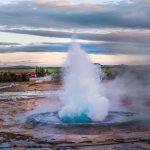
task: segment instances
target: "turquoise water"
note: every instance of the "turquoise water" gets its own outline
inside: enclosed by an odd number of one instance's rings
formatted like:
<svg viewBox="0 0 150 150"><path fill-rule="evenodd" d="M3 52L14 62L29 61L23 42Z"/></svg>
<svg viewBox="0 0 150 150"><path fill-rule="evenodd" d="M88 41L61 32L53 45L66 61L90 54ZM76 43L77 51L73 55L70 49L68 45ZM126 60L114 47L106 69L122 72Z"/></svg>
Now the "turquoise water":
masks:
<svg viewBox="0 0 150 150"><path fill-rule="evenodd" d="M65 123L88 123L93 121L87 116L87 115L83 113L84 114L82 114L79 116L65 116L64 118L60 118L61 121Z"/></svg>

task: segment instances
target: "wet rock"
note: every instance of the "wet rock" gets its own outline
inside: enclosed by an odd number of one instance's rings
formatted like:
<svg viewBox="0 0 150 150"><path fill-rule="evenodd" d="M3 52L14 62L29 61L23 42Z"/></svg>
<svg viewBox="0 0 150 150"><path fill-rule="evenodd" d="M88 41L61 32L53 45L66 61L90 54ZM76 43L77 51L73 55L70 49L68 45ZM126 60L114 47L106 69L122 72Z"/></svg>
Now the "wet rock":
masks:
<svg viewBox="0 0 150 150"><path fill-rule="evenodd" d="M148 150L150 149L139 147L130 147L122 146L124 147L118 147L112 149L114 150Z"/></svg>
<svg viewBox="0 0 150 150"><path fill-rule="evenodd" d="M3 143L1 144L0 145L0 149L9 148L12 146L8 143Z"/></svg>
<svg viewBox="0 0 150 150"><path fill-rule="evenodd" d="M38 148L25 148L25 150L41 150Z"/></svg>
<svg viewBox="0 0 150 150"><path fill-rule="evenodd" d="M0 143L3 143L4 139L3 137L0 137Z"/></svg>
<svg viewBox="0 0 150 150"><path fill-rule="evenodd" d="M14 141L10 143L12 143L11 146L14 147L30 147L39 146L39 145L32 141L25 141L21 140L19 141Z"/></svg>
<svg viewBox="0 0 150 150"><path fill-rule="evenodd" d="M5 120L1 119L0 118L0 122L3 122Z"/></svg>
<svg viewBox="0 0 150 150"><path fill-rule="evenodd" d="M28 135L15 134L10 132L0 132L0 136L8 140L28 140L26 141L31 140L32 140L32 136Z"/></svg>
<svg viewBox="0 0 150 150"><path fill-rule="evenodd" d="M58 113L56 112L45 112L47 113L35 114L32 115L28 117L27 116L26 125L36 126L37 125L42 125L54 123L59 123L60 121L58 118Z"/></svg>
<svg viewBox="0 0 150 150"><path fill-rule="evenodd" d="M47 144L40 144L40 147L44 148L48 148L51 147Z"/></svg>
<svg viewBox="0 0 150 150"><path fill-rule="evenodd" d="M53 150L50 148L25 148L25 150Z"/></svg>

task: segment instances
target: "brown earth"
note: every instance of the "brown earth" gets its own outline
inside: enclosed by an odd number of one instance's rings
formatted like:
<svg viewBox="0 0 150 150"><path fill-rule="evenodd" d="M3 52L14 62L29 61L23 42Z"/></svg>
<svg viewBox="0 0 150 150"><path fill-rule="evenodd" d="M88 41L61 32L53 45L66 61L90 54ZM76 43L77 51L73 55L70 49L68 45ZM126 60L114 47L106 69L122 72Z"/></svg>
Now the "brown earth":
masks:
<svg viewBox="0 0 150 150"><path fill-rule="evenodd" d="M45 91L52 90L56 90L60 88L61 84L60 82L51 81L51 82L36 83L34 82L18 82L16 85L16 86L5 88L0 89L0 92L15 92L30 91ZM9 82L8 84L10 84Z"/></svg>
<svg viewBox="0 0 150 150"><path fill-rule="evenodd" d="M70 126L72 125L64 126L63 125L49 126L45 125L32 127L20 122L16 120L16 116L21 115L19 116L24 117L24 113L28 112L34 109L39 105L41 105L41 101L45 101L47 100L38 98L36 99L19 99L11 101L1 100L0 111L0 149L7 150L70 150L75 149L82 150L150 150L150 129L149 122L139 123L125 124L121 125L97 126L87 126L89 125L81 126ZM50 100L52 106L58 102L57 97L51 97Z"/></svg>
<svg viewBox="0 0 150 150"><path fill-rule="evenodd" d="M150 150L150 121L134 122L126 124L112 125L104 126L100 125L96 126L90 126L86 125L82 126L60 125L48 125L30 126L21 120L25 118L26 113L30 112L39 106L48 101L46 104L52 107L59 104L58 96L53 96L48 98L32 98L24 99L4 100L0 100L0 149L5 150L75 150L136 150ZM0 92L4 92L9 91L9 92L34 91L56 90L60 88L61 84L59 83L53 82L39 83L26 82L20 83L14 87L3 89L0 90Z"/></svg>

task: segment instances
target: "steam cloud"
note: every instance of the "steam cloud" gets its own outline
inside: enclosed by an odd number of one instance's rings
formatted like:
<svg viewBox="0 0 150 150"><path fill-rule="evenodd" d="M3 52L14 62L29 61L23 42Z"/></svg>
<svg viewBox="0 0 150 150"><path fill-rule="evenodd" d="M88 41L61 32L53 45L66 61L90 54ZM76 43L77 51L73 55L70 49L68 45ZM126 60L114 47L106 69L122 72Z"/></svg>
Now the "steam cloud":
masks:
<svg viewBox="0 0 150 150"><path fill-rule="evenodd" d="M99 77L98 68L92 64L86 53L81 49L79 44L75 42L73 42L71 46L71 51L70 49L68 57L67 59L64 79L64 85L63 90L60 96L60 100L63 102L63 106L59 112L59 117L64 119L65 120L67 119L66 118L71 121L71 120L75 122L78 121L87 121L87 118L92 121L100 121L104 120L108 113L109 106L109 102L107 98L102 94L104 92L99 91L100 87L100 82L101 82ZM101 75L102 77L102 73L101 71Z"/></svg>
<svg viewBox="0 0 150 150"><path fill-rule="evenodd" d="M104 89L103 94L110 99L110 111L122 111L133 112L138 114L136 119L139 120L150 120L150 114L149 116L150 110L150 98L149 100L150 94L150 71L150 67L148 66L127 66L125 70L124 71L123 70L121 75L117 75L117 77L113 80L108 81L102 84L103 89Z"/></svg>

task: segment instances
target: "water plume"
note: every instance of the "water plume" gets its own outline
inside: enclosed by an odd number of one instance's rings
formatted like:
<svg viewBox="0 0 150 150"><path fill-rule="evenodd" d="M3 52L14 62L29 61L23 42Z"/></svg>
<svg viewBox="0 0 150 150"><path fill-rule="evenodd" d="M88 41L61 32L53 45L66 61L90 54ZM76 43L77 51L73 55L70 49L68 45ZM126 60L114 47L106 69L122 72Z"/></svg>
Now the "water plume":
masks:
<svg viewBox="0 0 150 150"><path fill-rule="evenodd" d="M67 122L82 122L99 121L103 121L107 115L109 107L109 103L108 99L104 96L103 95L101 91L102 90L100 85L101 83L102 72L101 68L99 68L92 63L89 58L85 51L81 49L80 45L74 40L71 45L66 63L66 66L64 70L64 84L62 92L60 96L60 100L62 101L63 105L61 109L58 114L62 121Z"/></svg>

